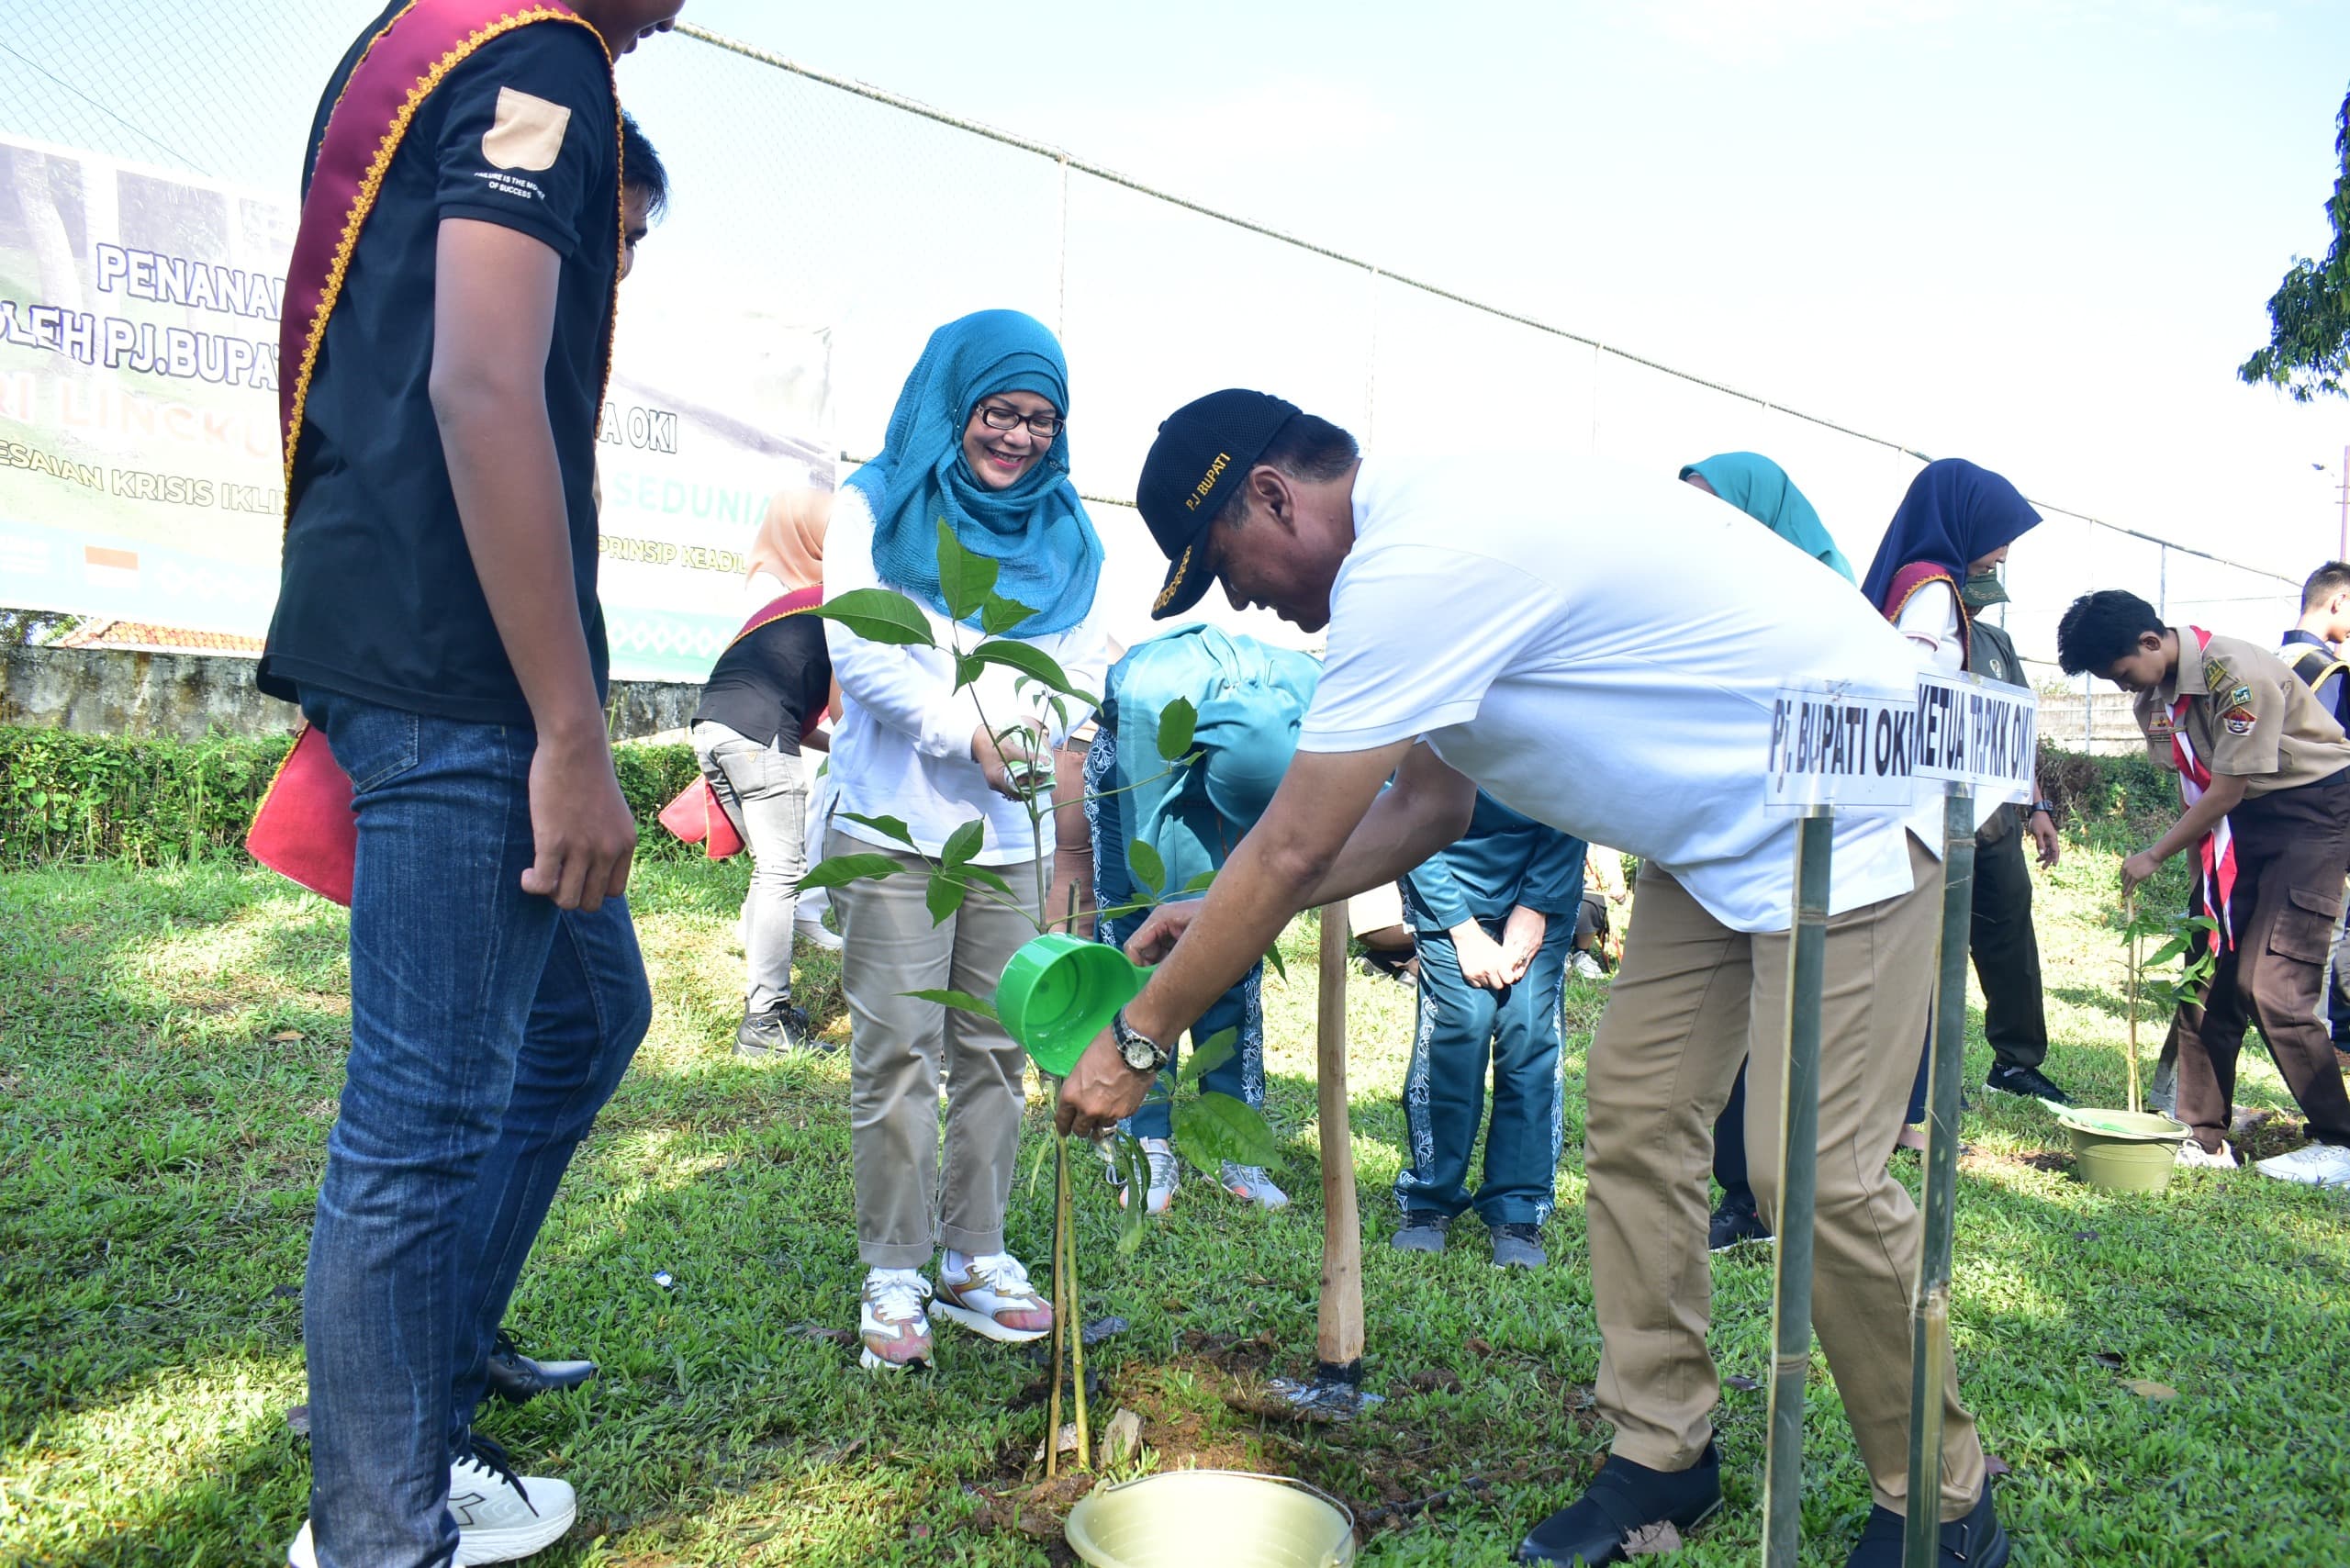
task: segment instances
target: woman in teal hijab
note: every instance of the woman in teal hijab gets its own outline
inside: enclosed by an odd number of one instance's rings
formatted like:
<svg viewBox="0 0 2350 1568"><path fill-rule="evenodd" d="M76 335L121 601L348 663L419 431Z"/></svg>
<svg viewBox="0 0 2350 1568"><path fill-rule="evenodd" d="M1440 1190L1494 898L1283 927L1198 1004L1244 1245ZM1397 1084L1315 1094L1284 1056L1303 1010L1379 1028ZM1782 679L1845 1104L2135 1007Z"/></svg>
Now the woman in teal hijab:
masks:
<svg viewBox="0 0 2350 1568"><path fill-rule="evenodd" d="M946 521L964 548L1001 563L996 592L1035 610L1012 633L1025 638L1069 629L1091 608L1103 552L1069 473L1067 368L1060 345L1047 328L1021 311L996 309L976 312L934 330L896 401L880 454L850 476L847 484L864 493L875 520L871 559L880 578L946 614L936 564L938 521Z"/></svg>
<svg viewBox="0 0 2350 1568"><path fill-rule="evenodd" d="M1716 455L1681 468L1679 477L1745 511L1784 539L1854 582L1855 575L1809 502L1778 464L1755 453L1737 452Z"/></svg>

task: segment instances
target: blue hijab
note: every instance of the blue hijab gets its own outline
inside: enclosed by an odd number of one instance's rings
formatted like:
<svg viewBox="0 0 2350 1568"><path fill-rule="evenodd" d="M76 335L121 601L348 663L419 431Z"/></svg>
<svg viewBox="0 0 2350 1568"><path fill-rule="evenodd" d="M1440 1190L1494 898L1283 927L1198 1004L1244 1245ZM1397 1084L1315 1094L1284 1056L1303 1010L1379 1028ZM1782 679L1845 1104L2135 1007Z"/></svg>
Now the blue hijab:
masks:
<svg viewBox="0 0 2350 1568"><path fill-rule="evenodd" d="M936 561L938 521L946 520L963 547L1001 563L995 592L1035 610L1013 633L1024 637L1065 631L1081 621L1092 607L1103 551L1083 504L1069 479L1069 438L1065 424L1043 456L1006 489L989 488L973 475L963 454L961 438L975 406L985 397L1018 390L1040 394L1066 419L1069 409L1066 365L1060 346L1044 324L1021 312L999 309L978 312L935 329L896 400L881 453L846 480L867 496L875 521L871 559L878 577L946 615Z"/></svg>
<svg viewBox="0 0 2350 1568"><path fill-rule="evenodd" d="M2012 542L2042 520L2010 481L1965 459L1942 459L1929 463L1911 482L1873 560L1862 589L1871 604L1890 614L1886 602L1897 574L1915 562L1932 562L1948 571L1955 582L1964 583L1971 563Z"/></svg>
<svg viewBox="0 0 2350 1568"><path fill-rule="evenodd" d="M1828 565L1851 582L1854 574L1810 503L1777 463L1754 453L1735 452L1717 455L1682 468L1679 476L1685 481L1693 473L1704 478L1719 498L1741 510L1806 554Z"/></svg>

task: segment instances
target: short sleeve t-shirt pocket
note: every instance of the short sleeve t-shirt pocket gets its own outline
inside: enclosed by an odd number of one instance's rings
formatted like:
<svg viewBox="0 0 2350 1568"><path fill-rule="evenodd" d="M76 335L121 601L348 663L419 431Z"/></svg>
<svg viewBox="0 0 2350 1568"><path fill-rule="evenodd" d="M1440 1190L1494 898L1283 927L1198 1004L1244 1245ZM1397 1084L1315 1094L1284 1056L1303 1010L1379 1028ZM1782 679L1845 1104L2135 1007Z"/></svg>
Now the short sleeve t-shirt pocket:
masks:
<svg viewBox="0 0 2350 1568"><path fill-rule="evenodd" d="M588 207L588 195L607 189L616 150L608 67L594 38L582 27L532 26L501 37L482 48L433 96L442 114L435 151L437 214L490 221L531 234L567 257L578 254L583 224L617 217Z"/></svg>

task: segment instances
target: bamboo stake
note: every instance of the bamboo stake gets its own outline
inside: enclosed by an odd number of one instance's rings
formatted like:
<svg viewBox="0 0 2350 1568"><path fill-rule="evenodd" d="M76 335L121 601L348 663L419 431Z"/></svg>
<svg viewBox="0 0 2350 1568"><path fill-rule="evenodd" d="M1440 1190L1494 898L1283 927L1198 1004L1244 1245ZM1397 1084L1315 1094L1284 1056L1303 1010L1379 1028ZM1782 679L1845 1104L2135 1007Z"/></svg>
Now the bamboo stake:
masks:
<svg viewBox="0 0 2350 1568"><path fill-rule="evenodd" d="M1063 1326L1066 1321L1067 1271L1063 1262L1069 1193L1067 1138L1056 1134L1056 1193L1052 1269L1054 1321L1045 1465L1045 1476L1049 1480L1057 1476L1064 1362Z"/></svg>
<svg viewBox="0 0 2350 1568"><path fill-rule="evenodd" d="M2124 919L2128 935L2127 1007L2128 1011L2128 1108L2133 1114L2142 1112L2138 1038L2141 937L2135 926L2135 889L2125 893Z"/></svg>
<svg viewBox="0 0 2350 1568"><path fill-rule="evenodd" d="M1062 1248L1067 1266L1069 1315L1065 1329L1072 1361L1072 1394L1076 1436L1076 1469L1090 1472L1092 1464L1089 1426L1080 1289L1077 1260L1077 1242L1073 1204L1069 1203L1069 1179L1063 1171L1061 1205L1066 1215ZM1056 1328L1061 1330L1061 1319L1056 1315Z"/></svg>

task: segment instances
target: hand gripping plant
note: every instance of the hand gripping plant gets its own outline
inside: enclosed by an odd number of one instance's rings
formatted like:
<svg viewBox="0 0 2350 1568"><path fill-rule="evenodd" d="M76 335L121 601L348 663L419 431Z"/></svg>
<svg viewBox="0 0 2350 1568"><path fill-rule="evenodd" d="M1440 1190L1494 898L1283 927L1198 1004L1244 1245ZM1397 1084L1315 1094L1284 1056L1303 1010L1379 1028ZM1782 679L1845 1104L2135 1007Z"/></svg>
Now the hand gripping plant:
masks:
<svg viewBox="0 0 2350 1568"><path fill-rule="evenodd" d="M951 622L946 649L954 662L954 690L970 689L979 704L979 681L991 664L1014 672L1014 692L1033 712L1001 726L980 705L980 722L1008 755L1008 767L1037 846L1050 844L1044 823L1050 812L1077 805L1051 801L1052 767L1033 755L1043 711L1065 726L1072 713L1098 706L1102 699L1077 687L1057 661L1035 645L1005 635L1035 612L995 591L999 563L964 548L942 518L936 555L942 595ZM843 814L900 846L922 862L919 873L880 852L830 856L811 868L799 884L803 890L905 874L926 875L925 903L936 925L976 897L1016 912L1046 934L1049 877L1045 855L1035 856L1036 917L1000 873L972 861L983 846L984 822L975 816L954 830L934 857L920 849L898 817ZM1071 1375L1079 1465L1088 1463L1089 1438L1068 1138L1056 1133L1030 1167L1033 1185L1048 1147L1055 1159L1053 1381L1046 1447L1046 1475L1057 1473L1064 1366ZM1263 1115L1233 1096L1203 1092L1170 1103L1175 1142L1198 1164L1225 1160L1259 1166L1276 1163L1276 1142ZM929 618L912 599L886 588L860 588L829 599L816 612L869 641L939 649ZM1121 1132L1110 1150L1134 1200L1124 1207L1117 1248L1128 1253L1141 1241L1148 1165L1138 1140ZM1122 787L1128 790L1202 762L1192 744L1197 713L1180 697L1161 710L1158 727L1162 772ZM1102 921L1154 908L1168 897L1164 863L1153 846L1137 839L1129 854L1129 868L1142 897L1095 912ZM1236 1032L1225 1029L1196 1049L1182 1066L1179 1081L1188 1086L1232 1055ZM993 998L954 990L923 990L908 995L997 1020ZM1213 872L1193 879L1172 896L1203 893ZM966 646L964 633L976 617L981 636ZM1170 1099L1163 1079L1149 1091L1153 1100ZM1047 1091L1058 1093L1058 1081L1046 1075Z"/></svg>

